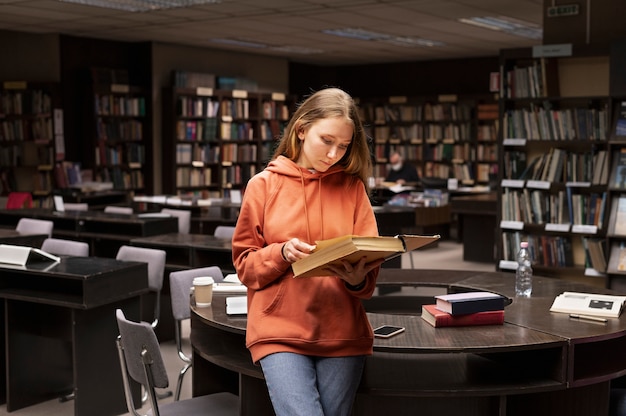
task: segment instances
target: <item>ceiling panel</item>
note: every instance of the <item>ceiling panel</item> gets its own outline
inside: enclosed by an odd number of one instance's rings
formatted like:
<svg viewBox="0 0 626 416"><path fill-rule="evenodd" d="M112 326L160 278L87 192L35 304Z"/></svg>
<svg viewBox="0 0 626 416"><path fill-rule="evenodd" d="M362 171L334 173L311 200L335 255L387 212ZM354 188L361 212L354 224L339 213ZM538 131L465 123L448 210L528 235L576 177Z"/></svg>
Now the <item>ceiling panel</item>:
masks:
<svg viewBox="0 0 626 416"><path fill-rule="evenodd" d="M505 15L537 24L542 24L543 0L254 0L224 0L220 3L150 12L134 13L61 2L57 0L0 0L0 29L39 33L56 33L116 40L166 42L175 44L199 46L284 57L292 61L326 65L361 64L416 60L441 59L497 55L501 48L533 46L537 41L458 23L457 19L463 17ZM344 38L323 34L321 29L358 28L398 36L414 36L444 42L446 46L435 48L393 46L385 43ZM269 45L262 49L249 49L238 46L214 44L209 40L216 37L253 41ZM270 46L287 46L297 48L322 50L322 53L307 55L274 51Z"/></svg>

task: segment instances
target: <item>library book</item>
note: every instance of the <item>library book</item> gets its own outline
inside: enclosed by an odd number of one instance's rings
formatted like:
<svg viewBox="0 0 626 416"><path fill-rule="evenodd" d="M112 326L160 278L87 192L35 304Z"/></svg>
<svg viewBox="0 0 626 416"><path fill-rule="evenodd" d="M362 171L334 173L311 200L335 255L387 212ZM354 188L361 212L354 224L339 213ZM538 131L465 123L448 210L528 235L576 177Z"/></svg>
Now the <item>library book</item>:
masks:
<svg viewBox="0 0 626 416"><path fill-rule="evenodd" d="M40 249L26 246L2 244L0 244L0 264L7 264L20 266L24 266L28 263L41 262L52 262L56 263L60 262L60 257L54 255L46 252Z"/></svg>
<svg viewBox="0 0 626 416"><path fill-rule="evenodd" d="M577 292L564 292L556 297L550 309L551 312L556 312L573 314L585 316L614 317L619 317L626 301L626 296L609 295Z"/></svg>
<svg viewBox="0 0 626 416"><path fill-rule="evenodd" d="M465 292L435 296L436 304L437 309L454 315L458 315L481 312L490 311L504 310L507 298L498 294L490 292Z"/></svg>
<svg viewBox="0 0 626 416"><path fill-rule="evenodd" d="M439 240L439 235L426 236L412 235L382 236L364 236L346 235L340 237L316 242L316 247L310 255L293 263L292 268L295 277L327 276L331 273L327 268L331 265L340 265L345 260L351 264L358 262L364 256L367 263L380 259L388 260L404 253L418 249Z"/></svg>
<svg viewBox="0 0 626 416"><path fill-rule="evenodd" d="M422 305L422 311L421 315L422 319L434 327L476 326L483 325L502 325L504 322L504 310L485 311L467 314L455 315L437 309L435 304L429 304L425 305Z"/></svg>

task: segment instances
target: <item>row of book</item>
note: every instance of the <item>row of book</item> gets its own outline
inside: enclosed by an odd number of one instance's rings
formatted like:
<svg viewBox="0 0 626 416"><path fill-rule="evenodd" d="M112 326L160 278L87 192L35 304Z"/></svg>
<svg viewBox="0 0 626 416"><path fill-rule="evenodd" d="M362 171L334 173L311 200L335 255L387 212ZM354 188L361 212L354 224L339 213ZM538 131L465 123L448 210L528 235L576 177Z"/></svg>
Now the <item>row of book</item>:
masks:
<svg viewBox="0 0 626 416"><path fill-rule="evenodd" d="M374 106L367 106L361 110L365 120L372 120L376 123L403 122L410 122L415 121L419 122L426 121L463 121L470 120L472 115L471 107L469 105L453 103L424 103L415 105L405 104L393 104Z"/></svg>
<svg viewBox="0 0 626 416"><path fill-rule="evenodd" d="M0 121L0 142L31 141L51 140L53 137L53 123L52 118L48 117L43 118L19 119Z"/></svg>
<svg viewBox="0 0 626 416"><path fill-rule="evenodd" d="M110 168L98 169L96 173L94 173L94 180L97 182L113 182L113 188L117 190L129 190L144 189L144 176L141 170L135 169L128 171L124 171L118 167L112 167Z"/></svg>
<svg viewBox="0 0 626 416"><path fill-rule="evenodd" d="M470 123L453 123L441 124L425 123L427 124L395 125L376 125L373 131L375 142L381 142L396 139L409 141L414 140L422 140L435 139L437 140L450 139L454 141L470 141L472 136L472 127Z"/></svg>
<svg viewBox="0 0 626 416"><path fill-rule="evenodd" d="M182 143L176 145L176 164L191 164L192 162L213 163L219 163L220 150L219 146L214 146L209 144L201 145L186 143Z"/></svg>
<svg viewBox="0 0 626 416"><path fill-rule="evenodd" d="M98 140L112 140L135 141L139 141L143 139L143 123L136 120L126 120L106 119L98 118L96 122L96 131Z"/></svg>
<svg viewBox="0 0 626 416"><path fill-rule="evenodd" d="M210 186L216 182L213 179L213 170L209 167L194 168L190 167L178 167L176 170L176 183L177 187L191 187Z"/></svg>
<svg viewBox="0 0 626 416"><path fill-rule="evenodd" d="M552 147L549 151L537 156L528 164L524 151L505 151L504 155L506 174L505 178L510 179L548 182L553 183L578 182L587 182L593 185L607 185L609 177L610 160L608 151L602 150L595 152L588 152L578 153Z"/></svg>
<svg viewBox="0 0 626 416"><path fill-rule="evenodd" d="M507 298L501 295L490 292L466 292L462 293L458 293L435 296L435 303L422 305L422 319L434 327L474 326L477 325L502 325L504 322L505 307L507 302Z"/></svg>
<svg viewBox="0 0 626 416"><path fill-rule="evenodd" d="M554 73L556 69L551 66L552 61L542 58L538 60L534 60L532 64L527 66L515 66L504 73L503 85L502 89L503 93L506 98L533 98L555 96L559 96L558 74Z"/></svg>
<svg viewBox="0 0 626 416"><path fill-rule="evenodd" d="M31 90L17 91L5 90L0 92L0 114L5 116L10 115L31 115L50 114L52 111L52 102L50 94L40 90Z"/></svg>
<svg viewBox="0 0 626 416"><path fill-rule="evenodd" d="M178 120L176 124L176 139L180 141L193 141L210 142L217 141L217 128L218 122L216 118L206 118L201 120Z"/></svg>
<svg viewBox="0 0 626 416"><path fill-rule="evenodd" d="M124 146L119 145L114 147L101 145L95 149L95 162L96 166L115 165L130 165L135 164L142 165L146 163L145 146L137 143L132 143L132 144Z"/></svg>
<svg viewBox="0 0 626 416"><path fill-rule="evenodd" d="M99 116L125 116L142 117L146 115L146 103L144 97L134 97L115 95L107 95L95 94L94 98L95 104L95 113Z"/></svg>
<svg viewBox="0 0 626 416"><path fill-rule="evenodd" d="M543 107L537 107L531 104L531 109L507 110L503 118L503 128L504 138L525 138L529 140L606 140L609 126L609 115L606 107L601 109L580 108L559 110L551 110L547 102Z"/></svg>
<svg viewBox="0 0 626 416"><path fill-rule="evenodd" d="M531 257L533 264L548 267L574 267L574 260L572 250L572 237L568 236L548 235L536 235L523 233L519 231L506 231L501 234L502 240L503 254L502 259L506 261L515 261L516 257L521 241L528 241Z"/></svg>
<svg viewBox="0 0 626 416"><path fill-rule="evenodd" d="M557 224L594 225L599 229L603 229L606 207L607 193L574 193L571 186L564 190L560 190L555 193L544 190L524 188L525 189L504 188L502 195L501 215L502 221L521 222L527 224Z"/></svg>
<svg viewBox="0 0 626 416"><path fill-rule="evenodd" d="M220 104L218 100L211 97L183 96L178 98L176 105L176 112L177 116L182 117L215 118L218 116Z"/></svg>
<svg viewBox="0 0 626 416"><path fill-rule="evenodd" d="M29 142L23 142L17 145L5 146L0 147L0 166L8 167L23 166L37 167L42 166L50 166L55 162L53 149L48 146L47 143Z"/></svg>
<svg viewBox="0 0 626 416"><path fill-rule="evenodd" d="M504 165L504 179L556 182L588 182L593 185L606 185L609 181L609 173L613 171L611 187L620 188L622 184L619 180L623 178L616 174L622 167L626 167L626 153L622 163L619 158L620 153L616 153L612 169L608 151L604 150L582 153L568 152L562 149L551 148L553 149L536 157L528 164L526 152L517 150L507 150L503 153Z"/></svg>

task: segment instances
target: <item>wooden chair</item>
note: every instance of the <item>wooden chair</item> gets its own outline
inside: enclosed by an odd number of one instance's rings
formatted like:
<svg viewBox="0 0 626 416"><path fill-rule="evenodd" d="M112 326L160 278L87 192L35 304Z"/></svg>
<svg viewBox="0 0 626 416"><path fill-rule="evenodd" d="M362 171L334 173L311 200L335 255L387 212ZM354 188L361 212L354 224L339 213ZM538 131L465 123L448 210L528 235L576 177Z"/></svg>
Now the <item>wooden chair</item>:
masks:
<svg viewBox="0 0 626 416"><path fill-rule="evenodd" d="M139 416L134 404L130 387L131 380L140 383L147 393L152 416L177 416L181 415L192 416L197 415L234 416L239 414L239 400L237 396L231 393L223 392L200 396L184 400L176 400L170 403L158 405L155 388L167 388L169 384L167 373L157 338L152 326L146 322L135 322L127 320L122 310L117 308L116 317L119 333L117 340L118 351L127 405L130 415Z"/></svg>

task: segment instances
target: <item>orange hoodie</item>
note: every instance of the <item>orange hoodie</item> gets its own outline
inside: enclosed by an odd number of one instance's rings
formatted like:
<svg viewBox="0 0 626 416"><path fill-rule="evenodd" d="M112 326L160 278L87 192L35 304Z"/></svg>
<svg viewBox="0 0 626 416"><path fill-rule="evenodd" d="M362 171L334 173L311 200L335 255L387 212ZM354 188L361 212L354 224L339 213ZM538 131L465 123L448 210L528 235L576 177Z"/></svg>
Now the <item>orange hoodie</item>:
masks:
<svg viewBox="0 0 626 416"><path fill-rule="evenodd" d="M348 234L378 236L376 220L363 183L356 177L346 174L337 165L322 173L313 173L282 156L269 163L267 168L248 182L233 238L233 260L239 278L248 288L248 318L246 341L254 362L273 352L292 352L309 355L333 357L372 354L373 334L360 299L372 297L379 268L367 274L365 287L357 291L350 291L341 279L331 276L294 279L290 263L284 260L281 253L282 246L287 240L296 237L308 243Z"/></svg>

